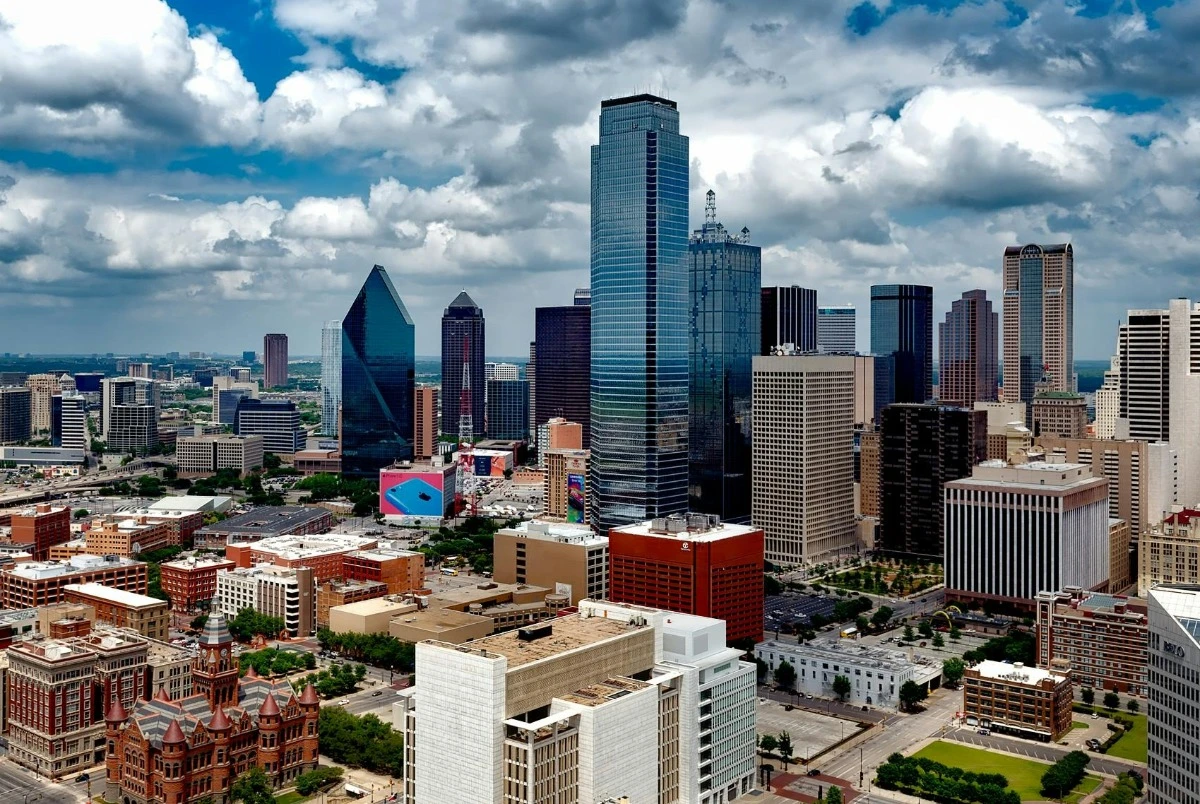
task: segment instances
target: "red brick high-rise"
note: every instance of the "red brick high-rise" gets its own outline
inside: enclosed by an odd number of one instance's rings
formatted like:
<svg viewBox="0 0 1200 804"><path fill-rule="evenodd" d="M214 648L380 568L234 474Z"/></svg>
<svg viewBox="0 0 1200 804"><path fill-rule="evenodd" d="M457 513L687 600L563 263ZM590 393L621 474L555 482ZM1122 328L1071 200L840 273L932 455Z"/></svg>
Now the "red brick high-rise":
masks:
<svg viewBox="0 0 1200 804"><path fill-rule="evenodd" d="M30 552L35 560L42 561L47 559L51 547L65 543L71 539L71 508L64 506L53 506L49 504L40 504L35 507L11 515L11 541L15 544L30 545Z"/></svg>
<svg viewBox="0 0 1200 804"><path fill-rule="evenodd" d="M611 529L609 536L610 575L609 594L610 600L726 620L729 642L745 639L761 641L763 632L764 534L761 528L724 523L708 515L689 513Z"/></svg>

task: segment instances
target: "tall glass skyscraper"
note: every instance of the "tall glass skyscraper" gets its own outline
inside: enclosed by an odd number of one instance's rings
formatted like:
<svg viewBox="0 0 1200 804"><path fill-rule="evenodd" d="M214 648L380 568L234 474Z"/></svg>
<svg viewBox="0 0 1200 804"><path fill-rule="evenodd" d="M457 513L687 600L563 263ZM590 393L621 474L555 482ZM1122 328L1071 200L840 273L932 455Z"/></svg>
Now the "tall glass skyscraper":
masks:
<svg viewBox="0 0 1200 804"><path fill-rule="evenodd" d="M685 511L688 503L688 226L689 142L679 131L679 115L675 102L648 93L601 102L599 142L591 151L591 449L589 498L592 524L603 533L615 526Z"/></svg>
<svg viewBox="0 0 1200 804"><path fill-rule="evenodd" d="M933 359L933 288L928 286L908 285L877 285L871 287L871 350L875 356L875 409L877 418L885 406L894 403L923 403L932 399Z"/></svg>
<svg viewBox="0 0 1200 804"><path fill-rule="evenodd" d="M1027 418L1032 416L1032 401L1038 390L1055 391L1074 391L1073 330L1073 247L1069 244L1029 245L1006 247L1003 258L1004 400L1027 402Z"/></svg>
<svg viewBox="0 0 1200 804"><path fill-rule="evenodd" d="M484 366L485 336L485 321L483 311L464 290L445 309L442 319L441 388L442 422L441 429L443 434L458 435L459 431L464 367L464 344L469 375L472 421L472 428L476 438L483 438L485 431L485 402L486 378Z"/></svg>
<svg viewBox="0 0 1200 804"><path fill-rule="evenodd" d="M551 418L560 417L583 425L583 448L590 448L590 408L591 310L589 305L577 303L570 306L540 307L535 310L535 339L536 365L532 371L536 392L533 427L543 425Z"/></svg>
<svg viewBox="0 0 1200 804"><path fill-rule="evenodd" d="M998 351L998 317L984 290L964 291L962 298L953 302L944 322L939 327L939 401L945 405L973 408L975 401L995 401L997 397Z"/></svg>
<svg viewBox="0 0 1200 804"><path fill-rule="evenodd" d="M769 356L774 348L786 344L793 344L796 351L803 353L814 352L818 349L817 330L817 294L815 290L794 285L789 287L761 287L761 345L760 354Z"/></svg>
<svg viewBox="0 0 1200 804"><path fill-rule="evenodd" d="M414 422L413 403L415 360L415 326L383 267L375 265L342 322L341 394L342 400L342 470L344 475L354 477L375 477L380 469L398 460L411 460L413 453Z"/></svg>
<svg viewBox="0 0 1200 804"><path fill-rule="evenodd" d="M322 329L321 379L322 397L322 409L321 432L325 435L338 435L338 410L341 400L342 331L340 320L331 320L326 322Z"/></svg>
<svg viewBox="0 0 1200 804"><path fill-rule="evenodd" d="M766 339L766 326L759 327L762 314L770 307L766 294L760 295L761 271L761 248L748 244L748 229L732 237L716 219L715 194L709 190L705 225L693 233L689 246L690 335L689 398L689 506L692 511L719 515L722 519L736 523L749 522L751 514L751 421L753 358ZM777 288L785 292L775 310L799 300L801 288ZM784 322L796 323L784 310ZM809 291L814 311L816 293Z"/></svg>

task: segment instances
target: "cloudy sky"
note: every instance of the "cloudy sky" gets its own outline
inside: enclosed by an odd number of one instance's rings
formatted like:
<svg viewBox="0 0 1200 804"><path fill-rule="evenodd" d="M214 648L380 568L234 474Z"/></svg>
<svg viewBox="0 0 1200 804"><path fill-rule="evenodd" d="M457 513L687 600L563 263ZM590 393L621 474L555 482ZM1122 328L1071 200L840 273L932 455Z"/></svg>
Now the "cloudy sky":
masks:
<svg viewBox="0 0 1200 804"><path fill-rule="evenodd" d="M532 307L566 302L588 279L588 148L595 140L600 99L651 89L677 99L691 145L692 222L702 221L704 191L716 189L720 219L764 246L763 283L816 286L821 302L860 305L860 347L867 347L865 305L870 283L908 281L934 285L940 315L962 291L980 286L996 298L1002 248L1011 243L1072 241L1076 250L1076 354L1101 359L1112 353L1116 325L1126 307L1164 306L1170 296L1195 296L1200 244L1200 1L918 0L258 0L0 0L0 351L66 352L257 348L267 330L290 333L293 353L318 351L320 321L341 316L373 263L385 265L418 324L418 354L436 354L440 310L463 286L486 308L490 355L521 355L532 335Z"/></svg>

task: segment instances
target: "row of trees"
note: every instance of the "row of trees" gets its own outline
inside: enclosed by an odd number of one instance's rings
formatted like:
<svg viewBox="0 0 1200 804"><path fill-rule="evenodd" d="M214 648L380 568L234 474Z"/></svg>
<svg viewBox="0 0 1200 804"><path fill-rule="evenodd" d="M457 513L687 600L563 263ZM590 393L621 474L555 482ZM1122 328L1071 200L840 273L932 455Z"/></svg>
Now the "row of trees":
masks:
<svg viewBox="0 0 1200 804"><path fill-rule="evenodd" d="M335 762L379 773L386 773L395 778L401 778L404 764L403 739L401 734L372 714L359 717L336 707L325 707L321 709L319 722L320 752Z"/></svg>
<svg viewBox="0 0 1200 804"><path fill-rule="evenodd" d="M902 685L898 693L902 711L912 711L917 705L928 697L928 692L927 688L909 679ZM784 658L775 668L773 674L775 684L782 690L794 692L797 679L797 672L793 664ZM833 690L843 702L852 693L852 686L849 677L842 675L836 675L833 682ZM760 665L760 670L764 675L766 670L765 665Z"/></svg>
<svg viewBox="0 0 1200 804"><path fill-rule="evenodd" d="M332 474L322 473L299 479L292 488L307 491L310 502L345 498L353 505L353 516L360 517L368 516L379 510L379 503L377 483L367 480L355 480Z"/></svg>
<svg viewBox="0 0 1200 804"><path fill-rule="evenodd" d="M1018 792L1008 789L1008 779L1000 774L976 773L940 763L927 758L906 757L894 752L876 771L876 784L885 789L902 791L906 793L945 802L961 802L985 804L1020 804L1021 798Z"/></svg>
<svg viewBox="0 0 1200 804"><path fill-rule="evenodd" d="M1081 751L1072 751L1056 762L1046 770L1041 779L1041 794L1046 797L1061 800L1083 780L1089 761L1088 755Z"/></svg>
<svg viewBox="0 0 1200 804"><path fill-rule="evenodd" d="M240 610L236 616L227 623L230 632L238 641L247 642L257 635L261 635L269 638L276 638L287 626L282 618L268 616L261 613L252 608L247 607ZM192 629L198 631L203 629L208 619L208 614L202 614L193 619L190 624Z"/></svg>
<svg viewBox="0 0 1200 804"><path fill-rule="evenodd" d="M294 671L302 669L312 670L316 669L316 658L312 653L301 651L284 651L271 648L267 648L259 651L244 653L239 658L239 666L243 676L252 666L258 675L265 677L272 675L286 675Z"/></svg>
<svg viewBox="0 0 1200 804"><path fill-rule="evenodd" d="M759 750L765 754L777 754L780 758L786 771L789 763L793 761L794 747L789 731L781 731L778 736L768 734L756 736Z"/></svg>
<svg viewBox="0 0 1200 804"><path fill-rule="evenodd" d="M347 658L361 661L374 666L402 672L411 672L415 666L415 649L412 643L404 642L386 634L333 633L329 628L321 628L316 635L322 649L336 651Z"/></svg>
<svg viewBox="0 0 1200 804"><path fill-rule="evenodd" d="M293 687L300 693L310 682L315 688L318 694L327 699L353 692L366 677L366 667L361 664L347 664L335 663L329 668L306 676L302 679L293 683Z"/></svg>
<svg viewBox="0 0 1200 804"><path fill-rule="evenodd" d="M1105 709L1110 711L1115 711L1121 707L1121 700L1119 694L1115 691L1107 691L1103 697L1102 704ZM1095 700L1095 690L1090 687L1085 687L1081 689L1081 699L1085 704L1092 705ZM1131 698L1126 703L1126 707L1129 712L1135 714L1139 711L1140 706L1137 700Z"/></svg>
<svg viewBox="0 0 1200 804"><path fill-rule="evenodd" d="M319 767L297 777L295 781L296 791L302 795L311 795L327 785L341 780L344 775L344 768L331 766L329 767Z"/></svg>
<svg viewBox="0 0 1200 804"><path fill-rule="evenodd" d="M1005 661L1012 663L1020 662L1030 666L1036 666L1036 638L1032 632L1017 630L1013 630L1008 635L994 638L979 648L966 651L962 658L969 663L974 664L984 660Z"/></svg>

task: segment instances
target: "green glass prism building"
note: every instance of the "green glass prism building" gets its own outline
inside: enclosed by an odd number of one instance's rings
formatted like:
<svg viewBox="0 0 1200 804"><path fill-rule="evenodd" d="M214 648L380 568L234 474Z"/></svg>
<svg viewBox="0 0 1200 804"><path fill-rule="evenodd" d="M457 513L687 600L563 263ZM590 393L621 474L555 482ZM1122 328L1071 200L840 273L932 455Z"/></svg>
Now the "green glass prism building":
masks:
<svg viewBox="0 0 1200 804"><path fill-rule="evenodd" d="M716 219L715 194L711 189L707 194L706 223L692 234L689 246L690 299L689 442L689 509L694 512L715 514L732 523L749 523L751 515L752 477L751 423L753 359L762 341L759 324L767 307L761 294L761 248L748 243L748 229L732 236Z"/></svg>
<svg viewBox="0 0 1200 804"><path fill-rule="evenodd" d="M342 323L341 399L342 403L341 447L343 475L350 477L376 477L380 470L396 461L412 459L414 429L413 398L415 363L415 329L412 319L383 267L375 264Z"/></svg>
<svg viewBox="0 0 1200 804"><path fill-rule="evenodd" d="M644 93L601 102L599 141L591 150L591 427L590 488L591 521L602 533L615 526L686 511L688 504L688 224L689 142L680 132L676 102Z"/></svg>

